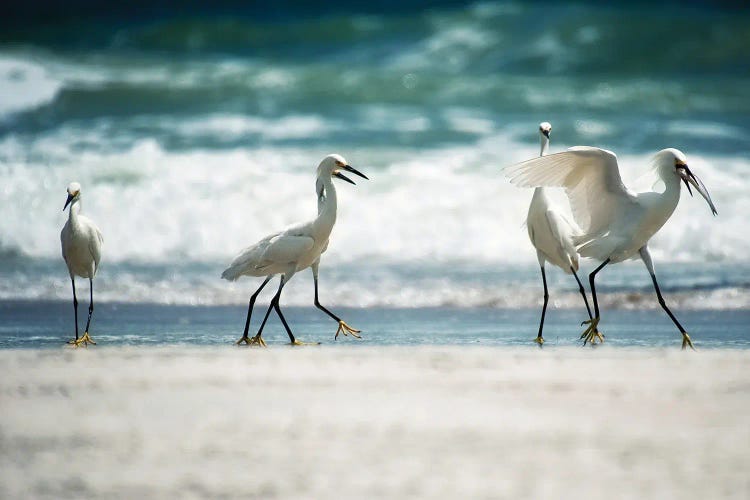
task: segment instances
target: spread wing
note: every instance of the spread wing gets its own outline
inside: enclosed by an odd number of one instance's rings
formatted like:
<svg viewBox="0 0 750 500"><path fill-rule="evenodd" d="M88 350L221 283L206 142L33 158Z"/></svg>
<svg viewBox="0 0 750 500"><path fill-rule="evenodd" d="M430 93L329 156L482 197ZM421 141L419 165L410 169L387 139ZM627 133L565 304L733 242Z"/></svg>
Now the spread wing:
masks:
<svg viewBox="0 0 750 500"><path fill-rule="evenodd" d="M624 209L627 205L635 204L635 195L624 186L619 173L616 155L609 151L593 147L577 146L563 152L536 158L507 167L504 171L513 184L524 187L552 186L565 188L575 221L587 235L599 234L605 231L615 218L617 213Z"/></svg>

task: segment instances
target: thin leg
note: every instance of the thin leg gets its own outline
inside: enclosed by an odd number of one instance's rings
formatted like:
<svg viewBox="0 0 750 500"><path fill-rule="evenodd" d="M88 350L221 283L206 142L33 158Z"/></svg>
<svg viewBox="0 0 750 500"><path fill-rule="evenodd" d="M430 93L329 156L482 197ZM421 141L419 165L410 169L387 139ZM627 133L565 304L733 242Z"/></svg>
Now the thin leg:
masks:
<svg viewBox="0 0 750 500"><path fill-rule="evenodd" d="M262 332L270 314L270 313L274 306L274 302L280 294L281 290L284 285L284 275L282 275L280 280L280 284L276 295L272 299L267 309L258 331L254 338L260 339Z"/></svg>
<svg viewBox="0 0 750 500"><path fill-rule="evenodd" d="M357 338L361 338L359 334L361 330L357 330L351 327L325 307L319 302L318 289L318 277L314 274L314 305L340 324L335 335L335 341L340 333L342 333L346 336L350 334Z"/></svg>
<svg viewBox="0 0 750 500"><path fill-rule="evenodd" d="M292 345L298 345L303 344L296 340L279 306L280 296L286 281L286 276L282 275L277 292L272 299L268 309L258 332L255 338L260 339L261 334L272 308L275 310L285 328Z"/></svg>
<svg viewBox="0 0 750 500"><path fill-rule="evenodd" d="M595 287L595 280L596 274L600 271L610 262L610 258L608 258L589 275L589 279L594 305L594 317L589 320L583 322L582 324L590 324L582 334L580 338L584 340L584 345L588 342L594 343L596 339L602 340L602 336L598 331L598 324L600 320L600 315Z"/></svg>
<svg viewBox="0 0 750 500"><path fill-rule="evenodd" d="M652 261L649 253L647 247L640 248L640 255L650 274L659 303L664 310L679 330L683 337L682 350L689 346L694 351L694 347L688 334L668 307L661 293L655 274Z"/></svg>
<svg viewBox="0 0 750 500"><path fill-rule="evenodd" d="M291 344L298 344L294 336L281 311L279 303L280 297L281 292L283 287L283 281L277 293L274 297L272 301L273 306L282 323L285 328L290 339Z"/></svg>
<svg viewBox="0 0 750 500"><path fill-rule="evenodd" d="M89 277L90 283L90 304L88 312L88 317L85 332L88 333L93 312L94 308L93 295L93 280Z"/></svg>
<svg viewBox="0 0 750 500"><path fill-rule="evenodd" d="M548 288L546 280L546 275L544 266L540 266L543 281L544 293L544 301L541 316L538 333L538 335L535 341L537 343L541 346L544 342L543 336L542 334L544 321L549 297Z"/></svg>
<svg viewBox="0 0 750 500"><path fill-rule="evenodd" d="M584 288L575 270L571 266L571 270L576 280L579 287L579 291L582 296L588 313L589 319L593 319L591 311Z"/></svg>
<svg viewBox="0 0 750 500"><path fill-rule="evenodd" d="M611 261L608 257L603 263L599 266L589 275L589 279L592 296L594 304L595 315L595 319L600 319L600 314L598 304L598 300L596 295L595 286L595 278L596 274L600 271Z"/></svg>
<svg viewBox="0 0 750 500"><path fill-rule="evenodd" d="M74 316L75 320L75 341L77 342L79 337L78 330L77 310L78 304L76 293L75 283L75 279L71 276L73 295Z"/></svg>
<svg viewBox="0 0 750 500"><path fill-rule="evenodd" d="M250 298L246 320L242 337L235 343L239 344L244 343L249 343L248 335L251 318L252 311L257 297L261 291L271 279L274 276L268 276Z"/></svg>

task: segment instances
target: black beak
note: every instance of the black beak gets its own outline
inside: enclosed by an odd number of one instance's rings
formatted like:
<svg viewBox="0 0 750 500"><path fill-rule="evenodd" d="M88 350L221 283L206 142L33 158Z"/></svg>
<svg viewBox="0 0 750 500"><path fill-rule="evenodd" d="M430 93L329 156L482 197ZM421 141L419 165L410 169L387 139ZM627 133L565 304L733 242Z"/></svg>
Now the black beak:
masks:
<svg viewBox="0 0 750 500"><path fill-rule="evenodd" d="M550 137L550 131L548 130L542 130L543 135L549 139Z"/></svg>
<svg viewBox="0 0 750 500"><path fill-rule="evenodd" d="M349 172L351 172L365 179L369 180L368 177L349 165L345 165L341 168ZM356 183L350 179L339 172L337 172L332 175L350 183L356 185Z"/></svg>
<svg viewBox="0 0 750 500"><path fill-rule="evenodd" d="M333 176L343 180L350 183L354 185L356 185L356 183L349 178L345 176L339 172L335 172L333 175Z"/></svg>
<svg viewBox="0 0 750 500"><path fill-rule="evenodd" d="M685 184L691 196L693 195L690 184L692 184L709 205L713 214L717 216L717 211L705 186L690 170L687 165L680 165L677 170L679 175Z"/></svg>
<svg viewBox="0 0 750 500"><path fill-rule="evenodd" d="M74 198L75 197L70 194L68 194L68 196L64 206L63 211L65 211L65 210L70 203Z"/></svg>
<svg viewBox="0 0 750 500"><path fill-rule="evenodd" d="M365 179L369 180L369 178L368 177L349 165L346 165L342 168L357 175Z"/></svg>

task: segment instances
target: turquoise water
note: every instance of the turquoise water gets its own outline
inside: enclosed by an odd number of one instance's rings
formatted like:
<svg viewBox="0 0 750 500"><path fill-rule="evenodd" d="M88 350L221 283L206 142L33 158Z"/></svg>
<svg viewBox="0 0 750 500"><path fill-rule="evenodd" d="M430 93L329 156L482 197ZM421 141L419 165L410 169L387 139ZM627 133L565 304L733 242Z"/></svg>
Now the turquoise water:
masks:
<svg viewBox="0 0 750 500"><path fill-rule="evenodd" d="M362 330L362 340L340 337L334 342L336 323L315 308L285 307L284 312L295 336L304 341L321 342L322 347L338 345L353 348L364 346L395 345L405 346L428 345L526 346L533 349L539 315L537 309L465 308L415 308L411 309L371 308L364 309L334 308L336 312L351 325ZM97 349L131 345L144 347L158 345L226 345L229 349L242 333L246 308L239 306L211 306L205 307L107 303L96 306L91 334ZM74 337L71 304L59 302L1 302L0 307L4 320L0 328L0 348L62 348L66 340ZM604 347L662 347L680 349L681 336L663 312L653 310L603 311L601 329L606 336ZM750 348L750 311L718 311L692 310L677 313L698 348ZM549 309L545 323L546 347L581 345L577 337L582 330L577 326L583 318L580 311ZM273 312L263 334L270 347L288 345L289 339ZM257 327L266 307L260 304L251 327L251 334ZM84 307L78 314L85 314Z"/></svg>
<svg viewBox="0 0 750 500"><path fill-rule="evenodd" d="M530 319L538 313L541 286L535 256L523 225L531 193L508 184L499 168L538 155L538 122L553 122L551 152L584 143L616 151L626 184L648 190L643 181L651 154L664 147L679 147L710 191L720 215L713 217L702 200L685 195L672 218L649 244L663 291L679 318L701 318L724 311L744 321L750 305L750 268L745 262L750 242L745 214L750 211L748 150L750 11L725 2L653 7L637 3L439 2L426 9L420 2L329 3L324 9L292 1L260 6L224 2L214 5L100 6L79 0L62 9L54 4L38 11L19 5L0 21L0 281L0 299L6 304L60 304L70 301L70 283L58 247L67 184L75 179L83 185L83 211L99 224L105 239L102 264L96 280L97 322L125 307L206 306L214 326L221 307L242 307L257 282L226 283L218 277L239 250L271 232L315 215L314 168L323 155L337 151L372 180L339 187L339 218L321 265L321 294L332 307L349 306L379 319L378 310L408 315L404 327L433 339L436 327L420 320L443 308L463 318L527 309ZM602 301L625 330L632 308L657 321L662 315L641 262L608 267L600 278ZM548 271L554 304L575 325L580 303L573 280L555 270ZM302 273L284 291L283 302L297 308L311 304L310 274ZM373 341L392 327L370 321ZM491 339L495 322L487 320L478 337ZM0 309L2 325L16 314L9 305ZM46 316L39 305L28 326ZM51 306L68 323L70 310ZM53 328L38 324L53 343ZM527 334L510 331L507 338L525 339ZM228 323L242 326L241 313ZM583 262L583 274L597 263Z"/></svg>

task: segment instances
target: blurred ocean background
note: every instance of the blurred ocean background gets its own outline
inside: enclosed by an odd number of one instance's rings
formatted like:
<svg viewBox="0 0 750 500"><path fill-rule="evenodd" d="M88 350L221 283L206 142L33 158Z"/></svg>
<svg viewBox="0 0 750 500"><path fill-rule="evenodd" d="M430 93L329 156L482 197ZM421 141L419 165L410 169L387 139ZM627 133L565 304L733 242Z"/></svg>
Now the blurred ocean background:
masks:
<svg viewBox="0 0 750 500"><path fill-rule="evenodd" d="M674 215L650 245L663 291L674 311L747 309L750 304L749 226L750 108L750 11L729 3L690 2L686 4L522 2L402 2L333 2L319 8L303 2L180 4L141 2L103 6L93 2L15 4L0 22L0 297L3 301L70 301L70 284L58 243L68 182L82 183L83 211L98 223L105 237L104 257L94 287L99 303L224 306L243 306L259 280L222 281L218 276L239 250L272 231L315 215L314 171L322 156L336 151L371 178L355 186L339 183L339 218L321 265L321 301L333 307L380 310L399 308L453 308L528 309L533 335L541 298L540 272L523 223L532 192L510 186L500 168L539 154L538 122L553 123L551 153L582 143L616 151L626 183L641 185L652 154L665 147L679 147L710 191L720 215L713 217L703 200L684 195ZM646 268L638 261L610 267L597 280L604 308L658 310ZM574 280L557 271L549 270L552 308L581 309ZM310 272L302 272L284 290L283 305L312 307L313 289ZM79 299L87 299L85 280L80 280ZM582 262L583 274L596 263ZM234 307L240 322L245 309Z"/></svg>

